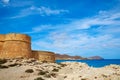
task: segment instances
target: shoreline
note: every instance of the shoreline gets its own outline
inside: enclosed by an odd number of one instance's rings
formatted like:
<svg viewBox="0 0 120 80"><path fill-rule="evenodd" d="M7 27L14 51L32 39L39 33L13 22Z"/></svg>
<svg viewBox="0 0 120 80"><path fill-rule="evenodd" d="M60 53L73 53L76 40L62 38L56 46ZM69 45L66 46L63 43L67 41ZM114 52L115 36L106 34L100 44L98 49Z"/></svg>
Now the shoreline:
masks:
<svg viewBox="0 0 120 80"><path fill-rule="evenodd" d="M10 59L6 60L0 61L0 80L120 80L120 65L110 65L103 67L99 68L88 66L88 64L79 62L70 62L54 63L43 63L38 61L34 59Z"/></svg>
<svg viewBox="0 0 120 80"><path fill-rule="evenodd" d="M66 62L70 61L68 62L80 62L88 64L89 66L98 67L102 67L107 66L111 64L118 65L120 65L120 59L101 59L97 60L56 60L56 63Z"/></svg>

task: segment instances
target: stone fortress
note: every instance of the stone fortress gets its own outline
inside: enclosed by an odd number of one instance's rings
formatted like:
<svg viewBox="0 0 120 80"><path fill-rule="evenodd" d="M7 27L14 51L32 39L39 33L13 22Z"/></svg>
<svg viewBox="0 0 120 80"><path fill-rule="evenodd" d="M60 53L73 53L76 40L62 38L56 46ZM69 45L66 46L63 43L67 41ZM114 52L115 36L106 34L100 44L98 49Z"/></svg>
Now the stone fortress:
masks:
<svg viewBox="0 0 120 80"><path fill-rule="evenodd" d="M11 33L9 34L5 34L7 35L0 34L0 59L5 59L9 58L8 59L21 57L26 58L34 58L40 61L51 62L55 62L55 56L53 52L43 51L41 51L31 50L31 38L27 35L23 34L19 34Z"/></svg>

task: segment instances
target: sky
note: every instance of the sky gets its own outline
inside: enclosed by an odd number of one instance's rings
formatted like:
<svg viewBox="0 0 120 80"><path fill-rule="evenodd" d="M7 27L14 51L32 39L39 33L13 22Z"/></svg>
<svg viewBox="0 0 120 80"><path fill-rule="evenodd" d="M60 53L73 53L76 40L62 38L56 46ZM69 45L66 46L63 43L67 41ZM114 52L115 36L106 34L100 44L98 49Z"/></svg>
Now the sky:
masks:
<svg viewBox="0 0 120 80"><path fill-rule="evenodd" d="M56 53L72 55L76 55L86 57L95 56L97 55L102 57L106 59L120 59L120 0L0 0L0 34L15 33L19 33L26 34L32 37L31 42L32 40L32 49L36 50L40 50L51 51Z"/></svg>

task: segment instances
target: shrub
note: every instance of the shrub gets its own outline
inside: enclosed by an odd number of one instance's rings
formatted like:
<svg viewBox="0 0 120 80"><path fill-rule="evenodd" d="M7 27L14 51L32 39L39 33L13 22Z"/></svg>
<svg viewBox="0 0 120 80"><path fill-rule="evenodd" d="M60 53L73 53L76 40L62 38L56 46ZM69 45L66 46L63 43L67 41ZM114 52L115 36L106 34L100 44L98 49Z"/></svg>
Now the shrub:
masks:
<svg viewBox="0 0 120 80"><path fill-rule="evenodd" d="M55 78L56 78L57 75L55 73L51 73L50 75Z"/></svg>
<svg viewBox="0 0 120 80"><path fill-rule="evenodd" d="M7 62L7 60L5 59L0 59L0 64L3 64Z"/></svg>
<svg viewBox="0 0 120 80"><path fill-rule="evenodd" d="M58 69L54 68L56 69L54 69L51 71L57 72L60 70Z"/></svg>
<svg viewBox="0 0 120 80"><path fill-rule="evenodd" d="M67 66L68 65L59 63L60 66L63 67Z"/></svg>
<svg viewBox="0 0 120 80"><path fill-rule="evenodd" d="M67 76L64 76L64 78L67 78Z"/></svg>
<svg viewBox="0 0 120 80"><path fill-rule="evenodd" d="M48 62L45 60L41 62L46 63Z"/></svg>
<svg viewBox="0 0 120 80"><path fill-rule="evenodd" d="M50 74L46 74L44 77L50 78L52 76Z"/></svg>
<svg viewBox="0 0 120 80"><path fill-rule="evenodd" d="M37 77L39 78L33 79L36 80L45 80L41 77Z"/></svg>
<svg viewBox="0 0 120 80"><path fill-rule="evenodd" d="M106 78L107 78L107 75L103 74L101 75Z"/></svg>
<svg viewBox="0 0 120 80"><path fill-rule="evenodd" d="M97 77L94 78L97 79Z"/></svg>
<svg viewBox="0 0 120 80"><path fill-rule="evenodd" d="M41 71L37 74L40 75L44 75L49 72L46 71Z"/></svg>
<svg viewBox="0 0 120 80"><path fill-rule="evenodd" d="M0 69L8 68L8 66L0 65Z"/></svg>
<svg viewBox="0 0 120 80"><path fill-rule="evenodd" d="M88 80L86 78L82 78L81 80Z"/></svg>
<svg viewBox="0 0 120 80"><path fill-rule="evenodd" d="M8 66L13 67L18 65L19 64L16 63L12 64L8 65Z"/></svg>
<svg viewBox="0 0 120 80"><path fill-rule="evenodd" d="M28 69L24 72L31 73L35 72L32 70L34 69Z"/></svg>
<svg viewBox="0 0 120 80"><path fill-rule="evenodd" d="M61 67L56 67L59 69L61 69Z"/></svg>

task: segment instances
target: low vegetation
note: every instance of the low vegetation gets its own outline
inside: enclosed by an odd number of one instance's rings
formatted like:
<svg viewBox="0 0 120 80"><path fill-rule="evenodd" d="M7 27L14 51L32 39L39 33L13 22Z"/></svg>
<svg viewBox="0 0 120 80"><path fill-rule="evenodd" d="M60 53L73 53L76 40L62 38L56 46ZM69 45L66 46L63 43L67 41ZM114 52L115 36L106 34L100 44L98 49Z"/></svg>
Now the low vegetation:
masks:
<svg viewBox="0 0 120 80"><path fill-rule="evenodd" d="M67 66L68 65L59 63L60 66L63 67Z"/></svg>
<svg viewBox="0 0 120 80"><path fill-rule="evenodd" d="M19 64L16 63L12 64L8 65L8 66L13 67L18 65Z"/></svg>
<svg viewBox="0 0 120 80"><path fill-rule="evenodd" d="M38 77L33 80L45 80L41 77Z"/></svg>
<svg viewBox="0 0 120 80"><path fill-rule="evenodd" d="M45 76L44 74L44 77L49 78L51 78L51 75L50 74L46 74Z"/></svg>
<svg viewBox="0 0 120 80"><path fill-rule="evenodd" d="M33 73L35 71L32 69L28 69L24 72L29 73Z"/></svg>
<svg viewBox="0 0 120 80"><path fill-rule="evenodd" d="M0 59L0 64L3 64L7 62L7 60L5 59Z"/></svg>
<svg viewBox="0 0 120 80"><path fill-rule="evenodd" d="M82 78L81 80L88 80L86 78Z"/></svg>
<svg viewBox="0 0 120 80"><path fill-rule="evenodd" d="M40 75L44 75L49 72L47 71L42 71L42 70L37 74Z"/></svg>
<svg viewBox="0 0 120 80"><path fill-rule="evenodd" d="M54 68L56 69L54 69L51 71L57 72L60 70L58 69Z"/></svg>
<svg viewBox="0 0 120 80"><path fill-rule="evenodd" d="M9 68L9 67L4 65L0 65L0 69Z"/></svg>

